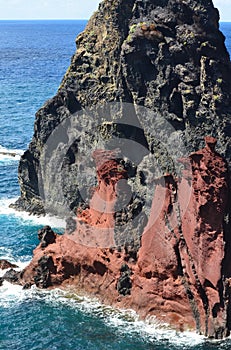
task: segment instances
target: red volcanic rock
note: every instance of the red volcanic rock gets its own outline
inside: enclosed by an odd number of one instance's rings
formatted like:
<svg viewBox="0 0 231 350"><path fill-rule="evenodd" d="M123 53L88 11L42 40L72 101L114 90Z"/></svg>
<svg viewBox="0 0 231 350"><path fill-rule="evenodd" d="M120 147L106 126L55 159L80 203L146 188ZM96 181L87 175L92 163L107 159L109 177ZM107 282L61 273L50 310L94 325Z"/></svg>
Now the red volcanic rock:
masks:
<svg viewBox="0 0 231 350"><path fill-rule="evenodd" d="M117 199L117 194L116 187L119 181L127 178L127 173L123 167L119 162L119 150L106 151L104 150L96 150L93 154L93 159L95 160L96 166L98 185L95 189L90 203L90 208L83 210L79 210L77 214L77 228L72 234L72 239L81 244L89 246L95 246L104 247L115 246L114 237L114 233L115 219L114 221L115 206Z"/></svg>
<svg viewBox="0 0 231 350"><path fill-rule="evenodd" d="M94 153L97 166L98 185L92 197L90 208L78 213L78 222L82 223L72 235L57 236L47 247L36 247L32 261L22 274L22 283L33 284L44 287L55 286L71 287L78 291L99 297L102 301L118 307L133 308L143 319L150 314L180 330L192 329L211 337L220 338L228 335L230 330L230 279L224 274L225 243L223 224L228 195L227 180L227 166L225 161L215 150L216 139L208 137L205 148L190 155L188 160L184 159L180 160L185 167L182 178L177 180L170 174L164 175L165 185L161 181L156 186L149 221L143 233L137 259L132 258L126 246L119 252L117 248L102 248L101 244L108 243L113 247L114 222L113 209L117 199L116 186L119 180L127 178L126 172L117 161L118 154L101 151ZM105 208L98 207L98 197L104 201ZM106 229L107 243L103 238ZM89 247L91 238L93 243Z"/></svg>
<svg viewBox="0 0 231 350"><path fill-rule="evenodd" d="M159 289L163 304L160 310L165 310L166 305L172 308L171 316L167 316L170 321L176 319L206 335L218 337L226 335L227 329L227 307L221 296L223 289L223 274L222 267L225 251L225 246L223 228L223 220L228 197L227 178L227 166L225 160L215 152L216 139L206 137L206 147L201 150L190 155L191 175L189 169L189 162L185 160L180 160L185 166L186 177L181 179L176 185L172 177L166 178L166 187L165 202L158 218L148 225L142 237L142 246L139 252L138 266L140 270L138 274L142 276L157 277ZM153 207L150 219L155 212L155 205L158 192L162 190L157 188L153 202ZM181 313L177 312L176 303L187 309ZM151 291L156 294L156 287Z"/></svg>

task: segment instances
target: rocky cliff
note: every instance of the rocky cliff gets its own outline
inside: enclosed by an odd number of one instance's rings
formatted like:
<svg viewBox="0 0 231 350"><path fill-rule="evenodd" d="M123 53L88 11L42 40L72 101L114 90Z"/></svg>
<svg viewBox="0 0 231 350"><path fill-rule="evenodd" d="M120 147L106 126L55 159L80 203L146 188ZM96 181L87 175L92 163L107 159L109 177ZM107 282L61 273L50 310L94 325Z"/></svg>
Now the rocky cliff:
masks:
<svg viewBox="0 0 231 350"><path fill-rule="evenodd" d="M38 214L48 212L67 217L66 236L57 236L48 227L38 234L42 244L35 250L32 262L18 278L25 287L34 284L44 288L60 285L71 285L78 289L98 296L104 301L120 307L132 307L143 317L154 315L180 329L195 329L201 333L218 338L228 335L231 327L230 304L230 272L229 261L231 245L230 232L230 159L231 67L223 36L219 29L219 14L210 0L104 0L90 20L84 32L78 36L76 53L55 97L47 102L36 114L34 137L19 163L19 181L22 194L14 207Z"/></svg>

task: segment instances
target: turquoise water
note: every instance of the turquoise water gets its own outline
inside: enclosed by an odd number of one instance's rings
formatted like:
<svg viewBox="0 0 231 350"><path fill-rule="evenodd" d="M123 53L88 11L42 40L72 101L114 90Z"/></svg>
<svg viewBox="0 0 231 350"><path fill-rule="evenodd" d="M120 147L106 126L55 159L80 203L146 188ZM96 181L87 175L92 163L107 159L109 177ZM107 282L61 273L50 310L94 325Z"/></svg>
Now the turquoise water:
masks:
<svg viewBox="0 0 231 350"><path fill-rule="evenodd" d="M37 230L45 224L49 224L62 231L62 223L54 218L33 218L24 213L16 213L7 207L19 194L17 179L17 169L19 156L26 148L32 136L33 130L34 114L45 101L54 95L70 62L70 58L75 50L75 37L86 25L86 21L0 21L0 94L1 98L0 111L0 149L14 150L19 155L15 158L0 156L0 258L5 258L18 264L22 267L31 260L32 252L38 243L37 236ZM134 313L120 312L101 305L97 301L78 297L59 291L46 292L33 289L25 292L19 287L5 283L0 289L0 350L81 350L101 350L105 349L120 350L146 350L189 349L196 350L231 349L231 340L220 342L207 342L201 337L195 334L186 333L180 334L162 327L156 323L146 322L141 322ZM231 52L231 23L222 23L221 28L227 39L227 47Z"/></svg>

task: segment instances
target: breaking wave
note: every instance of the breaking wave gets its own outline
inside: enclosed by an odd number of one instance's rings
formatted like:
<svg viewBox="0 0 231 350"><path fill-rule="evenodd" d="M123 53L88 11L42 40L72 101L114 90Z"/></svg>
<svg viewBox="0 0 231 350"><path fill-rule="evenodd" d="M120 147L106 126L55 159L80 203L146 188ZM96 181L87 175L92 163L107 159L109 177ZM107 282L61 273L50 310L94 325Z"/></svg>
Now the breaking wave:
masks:
<svg viewBox="0 0 231 350"><path fill-rule="evenodd" d="M8 149L0 145L0 164L2 163L6 164L5 163L9 164L9 162L15 161L19 161L21 156L24 152L24 150L16 149Z"/></svg>
<svg viewBox="0 0 231 350"><path fill-rule="evenodd" d="M109 327L115 333L118 339L122 337L126 334L133 338L137 338L154 346L159 342L175 346L177 348L188 349L204 343L205 338L193 332L184 332L180 333L170 329L166 325L162 324L153 318L146 321L141 321L135 312L128 310L118 310L108 306L103 305L95 299L92 299L63 291L59 289L57 289L50 291L38 290L35 286L30 290L23 290L22 287L13 285L5 281L0 289L0 306L4 308L14 307L17 304L27 303L33 300L33 302L37 302L52 308L60 308L63 306L66 308L70 308L75 312L80 312L84 315L86 320L89 318L94 318L104 325L104 327Z"/></svg>
<svg viewBox="0 0 231 350"><path fill-rule="evenodd" d="M65 220L61 219L57 217L48 215L44 216L41 216L33 215L23 211L18 211L14 209L9 207L9 206L17 200L17 198L11 198L13 199L5 198L1 199L0 200L0 215L7 215L14 216L19 219L30 224L41 225L48 225L54 228L66 229L65 228L65 224L66 226Z"/></svg>

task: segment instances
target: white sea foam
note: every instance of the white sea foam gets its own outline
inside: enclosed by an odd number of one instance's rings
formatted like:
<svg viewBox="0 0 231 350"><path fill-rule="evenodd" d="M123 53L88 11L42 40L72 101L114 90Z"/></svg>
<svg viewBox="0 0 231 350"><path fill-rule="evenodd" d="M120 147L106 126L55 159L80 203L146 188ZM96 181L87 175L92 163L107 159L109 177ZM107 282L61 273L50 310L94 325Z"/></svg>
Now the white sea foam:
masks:
<svg viewBox="0 0 231 350"><path fill-rule="evenodd" d="M18 161L23 153L24 153L24 150L16 149L8 149L0 145L0 162L4 162L4 163L9 161Z"/></svg>
<svg viewBox="0 0 231 350"><path fill-rule="evenodd" d="M0 259L5 259L12 262L13 263L15 263L14 257L12 253L12 250L8 248L4 247L1 247L0 245Z"/></svg>
<svg viewBox="0 0 231 350"><path fill-rule="evenodd" d="M119 333L124 332L124 329L131 334L137 334L144 339L148 339L150 343L151 342L155 343L158 341L164 341L179 346L183 345L188 347L193 346L200 344L204 341L204 337L194 332L187 331L183 332L179 332L170 328L169 325L162 323L153 317L144 321L139 319L138 315L133 311L128 311L124 310L121 318L116 315L109 317L109 322L111 326L116 328Z"/></svg>
<svg viewBox="0 0 231 350"><path fill-rule="evenodd" d="M57 217L48 215L44 216L40 216L32 215L28 213L23 211L21 212L9 207L9 205L15 202L17 198L13 198L11 199L7 198L5 199L1 199L0 202L0 215L9 215L14 216L25 222L30 223L28 224L43 225L48 225L54 228L66 229L65 228L65 220L61 219Z"/></svg>
<svg viewBox="0 0 231 350"><path fill-rule="evenodd" d="M6 308L12 307L17 304L25 302L29 300L39 300L51 306L58 307L61 305L80 311L93 317L99 318L107 326L113 328L118 335L118 337L128 334L134 338L138 337L144 341L154 345L159 342L175 346L180 349L189 349L204 343L206 338L197 334L194 332L178 332L169 328L169 326L160 322L153 317L145 321L140 320L138 315L133 310L119 310L102 304L96 299L78 295L71 292L65 291L58 289L50 290L40 290L34 286L29 290L23 290L21 286L12 285L8 282L4 282L2 287L0 287L0 306Z"/></svg>
<svg viewBox="0 0 231 350"><path fill-rule="evenodd" d="M6 281L4 281L2 286L0 288L0 307L7 308L11 306L15 305L15 303L20 303L23 299L28 298L26 294L23 290L21 286L15 285L12 284ZM27 257L22 257L22 259L18 260L15 259L13 255L13 251L11 249L4 247L0 247L0 259L5 259L11 263L17 265L18 267L13 269L17 271L22 271L28 264L31 258ZM1 277L10 269L3 269L5 270L0 269L0 277Z"/></svg>
<svg viewBox="0 0 231 350"><path fill-rule="evenodd" d="M72 293L57 289L47 292L35 290L33 291L37 293L37 297L42 295L46 303L53 304L58 307L59 304L64 304L70 307L75 308L83 312L99 318L105 322L105 325L112 327L118 334L118 336L123 336L124 333L129 334L134 337L138 337L150 343L156 344L156 342L166 342L181 347L181 346L189 348L203 343L206 338L194 332L178 332L172 329L167 325L160 322L153 317L145 321L141 320L134 310L119 310L102 304L96 299L77 295Z"/></svg>
<svg viewBox="0 0 231 350"><path fill-rule="evenodd" d="M18 266L17 268L14 268L14 270L19 271L21 271L28 265L29 261L25 262L18 262L11 259L6 259L8 262L9 260L9 262ZM0 269L0 277L1 277L9 270L11 269L3 269L5 270ZM4 257L0 257L1 259L5 259L5 258Z"/></svg>
<svg viewBox="0 0 231 350"><path fill-rule="evenodd" d="M21 257L18 261L15 257L12 249L0 246L0 259L2 259L6 260L11 263L19 267L13 269L17 270L15 271L20 271L24 269L28 264L30 261L31 257L29 256L25 256ZM0 277L2 277L5 273L5 272L9 270L10 269L3 269L5 270L0 269Z"/></svg>
<svg viewBox="0 0 231 350"><path fill-rule="evenodd" d="M159 341L179 346L186 346L189 348L203 343L204 337L198 335L192 332L177 332L162 324L153 318L146 321L141 321L136 313L131 310L118 310L111 307L103 305L96 299L78 295L70 292L57 289L49 291L47 290L40 290L33 286L30 290L24 290L19 286L13 285L7 282L4 282L2 287L0 287L0 306L6 308L12 307L17 304L25 302L29 300L41 300L46 303L55 307L59 307L60 305L64 305L70 308L78 310L84 313L100 319L104 322L106 326L112 327L119 337L126 333L134 337L138 337L151 343L155 344Z"/></svg>
<svg viewBox="0 0 231 350"><path fill-rule="evenodd" d="M15 303L19 303L24 299L25 295L25 292L24 294L21 286L11 284L5 281L4 281L2 286L0 288L0 307L7 308L11 306L15 305Z"/></svg>

